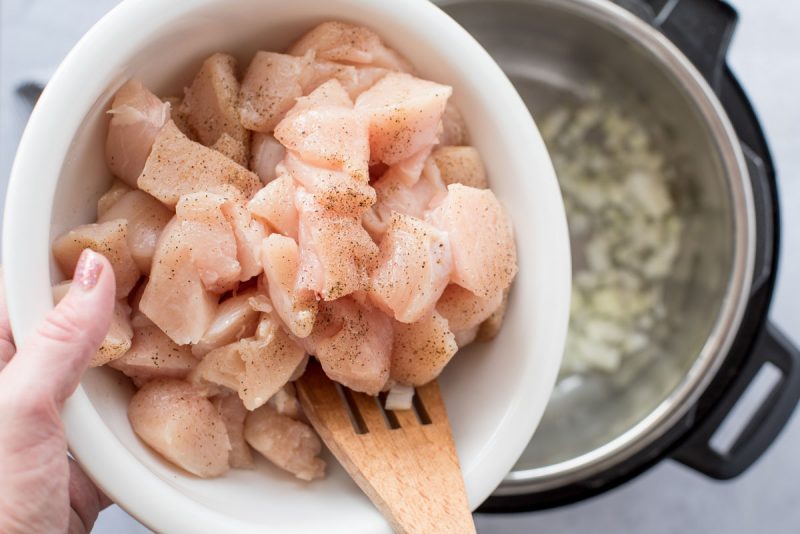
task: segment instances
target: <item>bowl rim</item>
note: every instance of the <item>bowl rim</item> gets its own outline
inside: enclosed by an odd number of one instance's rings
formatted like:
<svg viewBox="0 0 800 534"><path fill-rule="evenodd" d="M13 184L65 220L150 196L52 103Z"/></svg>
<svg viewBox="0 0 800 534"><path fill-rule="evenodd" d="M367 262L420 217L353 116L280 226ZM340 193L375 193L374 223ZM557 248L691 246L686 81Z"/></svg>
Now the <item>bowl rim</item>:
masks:
<svg viewBox="0 0 800 534"><path fill-rule="evenodd" d="M5 282L11 326L18 344L23 344L52 306L50 262L50 226L57 183L74 135L103 88L93 78L98 51L120 46L120 36L130 37L124 46L134 49L175 17L223 0L188 0L172 5L166 15L162 0L125 0L94 25L63 60L39 99L21 139L10 177L5 210L2 249L6 261ZM490 438L493 454L482 454L474 472L464 474L478 481L470 493L470 505L473 510L494 490L522 452L540 420L557 375L567 331L571 277L569 243L565 213L556 177L543 141L526 107L504 73L477 41L434 4L425 0L407 0L401 3L378 0L348 0L352 3L382 10L420 35L435 27L440 41L446 37L457 44L469 63L500 96L493 106L513 112L499 119L521 139L530 141L514 152L540 173L538 196L548 199L546 215L552 244L545 271L551 276L551 294L558 295L547 311L549 339L542 341L551 359L539 366L525 365L524 370L532 382L546 387L521 389L514 394L504 415L505 429ZM176 488L168 485L132 456L105 424L80 385L62 411L71 451L92 478L110 497L143 523L161 531L185 531L189 526L184 514L169 513L171 509L190 510L192 528L201 525L210 532L253 532L254 523L238 521L196 502ZM136 481L135 496L119 493L119 480ZM59 129L53 129L52 116L59 117ZM150 28L134 34L132 28ZM533 369L543 374L534 380ZM41 140L48 140L47 148L43 150ZM154 12L162 17L154 24ZM99 449L104 455L91 454Z"/></svg>

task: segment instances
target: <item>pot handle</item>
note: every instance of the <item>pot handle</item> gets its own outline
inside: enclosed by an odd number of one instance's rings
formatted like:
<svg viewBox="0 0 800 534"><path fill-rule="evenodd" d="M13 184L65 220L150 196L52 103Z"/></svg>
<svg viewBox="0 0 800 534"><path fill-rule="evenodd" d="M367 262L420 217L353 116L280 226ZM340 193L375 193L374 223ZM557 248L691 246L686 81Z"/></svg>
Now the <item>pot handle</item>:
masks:
<svg viewBox="0 0 800 534"><path fill-rule="evenodd" d="M738 20L737 12L728 4L720 0L645 0L653 14L650 23L660 29L690 60L706 79L715 92L719 93L724 75L727 51Z"/></svg>
<svg viewBox="0 0 800 534"><path fill-rule="evenodd" d="M754 463L772 443L788 421L800 397L800 352L772 323L767 323L759 336L751 356L735 378L733 383L707 417L683 444L672 454L672 458L695 470L715 479L726 480L738 476ZM766 363L776 367L782 375L743 428L727 452L719 452L712 447L711 440Z"/></svg>

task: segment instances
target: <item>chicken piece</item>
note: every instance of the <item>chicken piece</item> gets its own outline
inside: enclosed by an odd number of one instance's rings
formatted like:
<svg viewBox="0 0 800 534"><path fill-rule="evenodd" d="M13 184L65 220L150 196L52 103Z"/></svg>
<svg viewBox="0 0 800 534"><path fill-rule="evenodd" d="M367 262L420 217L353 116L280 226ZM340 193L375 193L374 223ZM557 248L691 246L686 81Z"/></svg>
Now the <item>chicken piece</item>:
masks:
<svg viewBox="0 0 800 534"><path fill-rule="evenodd" d="M435 203L436 199L445 195L447 190L440 177L438 169L432 159L428 158L425 162L421 176L410 188L407 184L410 179L408 172L409 167L403 168L401 164L389 168L384 175L374 183L377 199L376 203L365 213L362 220L365 228L376 242L380 242L388 228L394 213L403 214L422 219L430 206Z"/></svg>
<svg viewBox="0 0 800 534"><path fill-rule="evenodd" d="M453 331L454 338L457 346L460 349L470 344L476 340L479 328L478 326L477 326L465 329Z"/></svg>
<svg viewBox="0 0 800 534"><path fill-rule="evenodd" d="M387 74L391 71L383 68L371 67L357 67L350 65L344 65L339 63L324 61L316 61L311 65L313 75L308 87L316 87L331 79L336 79L342 86L348 94L351 99L355 99L363 92L371 87Z"/></svg>
<svg viewBox="0 0 800 534"><path fill-rule="evenodd" d="M376 396L384 387L389 377L390 361L392 350L392 322L388 317L366 304L357 303L353 298L346 297L332 302L321 302L311 342L315 354L327 376L353 390Z"/></svg>
<svg viewBox="0 0 800 534"><path fill-rule="evenodd" d="M279 389L285 385L305 356L305 351L291 339L276 322L267 316L263 315L255 337L241 339L236 342L213 350L206 355L191 375L190 380L197 384L211 383L221 385L237 392L248 410L254 410L268 401Z"/></svg>
<svg viewBox="0 0 800 534"><path fill-rule="evenodd" d="M166 103L170 103L170 118L175 123L177 128L185 135L191 139L196 141L194 134L188 124L188 118L183 105L183 97L168 97L161 99Z"/></svg>
<svg viewBox="0 0 800 534"><path fill-rule="evenodd" d="M251 469L255 466L252 452L244 437L244 425L248 412L239 398L235 395L226 394L228 395L219 395L212 399L212 403L224 422L231 447L229 455L229 465L233 468L238 468Z"/></svg>
<svg viewBox="0 0 800 534"><path fill-rule="evenodd" d="M258 175L263 184L267 185L277 177L276 167L283 159L286 153L285 147L275 139L273 135L255 132L252 137L250 163L249 168Z"/></svg>
<svg viewBox="0 0 800 534"><path fill-rule="evenodd" d="M223 212L223 207L230 202L228 197L211 193L201 192L182 196L176 207L176 217L181 226L181 231L190 248L190 257L206 290L220 294L235 288L241 275L241 266L238 260L236 239L230 222Z"/></svg>
<svg viewBox="0 0 800 534"><path fill-rule="evenodd" d="M350 64L374 66L397 71L411 72L412 68L409 62L392 49L386 47L378 35L368 28L338 21L328 21L320 24L300 38L289 50L291 55L302 56L313 50L317 59Z"/></svg>
<svg viewBox="0 0 800 534"><path fill-rule="evenodd" d="M371 285L369 297L374 304L399 321L405 323L413 323L430 314L448 284L453 267L450 242L447 235L424 221L395 212L392 218L388 232L381 242L378 266L371 274Z"/></svg>
<svg viewBox="0 0 800 534"><path fill-rule="evenodd" d="M454 335L448 328L447 320L438 313L435 311L419 321L409 324L397 322L394 325L393 351L391 361L391 378L402 384L414 386L421 386L436 378L458 349Z"/></svg>
<svg viewBox="0 0 800 534"><path fill-rule="evenodd" d="M109 261L114 272L116 283L116 298L120 299L126 297L136 284L141 274L131 254L127 239L128 233L128 222L123 219L116 219L97 224L89 224L80 226L56 238L52 246L53 255L63 274L68 276L73 273L83 249L89 248L105 256Z"/></svg>
<svg viewBox="0 0 800 534"><path fill-rule="evenodd" d="M299 267L299 252L297 243L291 238L276 234L272 234L263 241L262 250L262 262L268 284L269 296L277 314L292 334L300 338L307 337L313 328L317 310L317 302L313 291L296 287Z"/></svg>
<svg viewBox="0 0 800 534"><path fill-rule="evenodd" d="M485 169L479 153L473 146L440 146L433 151L432 156L439 170L443 182L447 185L458 183L480 189L488 189L489 185Z"/></svg>
<svg viewBox="0 0 800 534"><path fill-rule="evenodd" d="M204 61L200 70L190 86L186 88L181 108L189 127L198 141L204 145L211 147L220 142L224 135L228 136L220 151L232 158L241 165L247 164L249 154L250 134L242 125L240 121L238 106L240 86L236 76L236 59L227 54L216 53Z"/></svg>
<svg viewBox="0 0 800 534"><path fill-rule="evenodd" d="M295 385L290 382L280 389L268 402L278 413L296 420L302 420L304 417L301 406L297 398Z"/></svg>
<svg viewBox="0 0 800 534"><path fill-rule="evenodd" d="M100 346L90 362L89 367L99 367L122 356L130 349L133 332L131 325L131 308L124 300L116 301L109 329ZM54 305L58 304L70 289L72 281L68 280L53 286L53 299Z"/></svg>
<svg viewBox="0 0 800 534"><path fill-rule="evenodd" d="M439 137L439 142L441 146L460 146L469 144L469 137L466 123L461 113L458 109L452 102L448 102L442 117L442 131Z"/></svg>
<svg viewBox="0 0 800 534"><path fill-rule="evenodd" d="M197 343L208 329L216 314L219 296L205 290L197 269L191 260L194 244L187 237L179 220L175 216L162 232L157 244L150 276L139 305L140 310L179 345Z"/></svg>
<svg viewBox="0 0 800 534"><path fill-rule="evenodd" d="M143 277L139 283L129 295L128 300L131 310L130 320L132 328L136 329L146 326L154 326L154 323L141 311L139 306L148 281L147 277Z"/></svg>
<svg viewBox="0 0 800 534"><path fill-rule="evenodd" d="M449 284L436 305L436 309L448 322L450 330L454 332L472 329L478 326L490 317L494 311L498 309L503 299L503 290L487 298L480 297L465 289L455 284Z"/></svg>
<svg viewBox="0 0 800 534"><path fill-rule="evenodd" d="M458 184L451 184L448 188L448 192L442 203L428 214L427 221L448 234L452 247L454 268L451 281L479 296L488 298L509 287L517 271L516 250L512 227L509 219L494 194L489 190L481 190Z"/></svg>
<svg viewBox="0 0 800 534"><path fill-rule="evenodd" d="M137 186L137 180L144 167L158 133L170 118L170 105L163 102L136 80L131 79L116 92L110 112L111 116L105 150L107 164L113 174L132 187Z"/></svg>
<svg viewBox="0 0 800 534"><path fill-rule="evenodd" d="M359 216L377 201L375 190L368 184L366 180L354 179L352 175L346 172L322 168L307 164L294 154L289 152L284 161L285 168L295 181L303 186L307 191L311 193L318 204L327 210L344 215Z"/></svg>
<svg viewBox="0 0 800 534"><path fill-rule="evenodd" d="M220 153L242 166L247 166L249 159L249 146L243 144L226 133L223 133L214 144L210 145L210 148Z"/></svg>
<svg viewBox="0 0 800 534"><path fill-rule="evenodd" d="M260 190L256 194L249 202L247 206L250 213L266 221L272 229L295 240L298 236L298 213L294 203L296 189L293 181L283 165L279 165L276 178Z"/></svg>
<svg viewBox="0 0 800 534"><path fill-rule="evenodd" d="M297 103L277 126L274 133L275 138L309 164L327 169L344 171L360 182L368 182L369 138L368 122L365 117L354 110L349 97L338 81L333 79L326 82L316 89L309 96L299 98Z"/></svg>
<svg viewBox="0 0 800 534"><path fill-rule="evenodd" d="M448 99L452 93L451 87L420 79L407 74L397 73L389 73L356 99L356 109L369 116L369 131L370 155L372 162L380 161L390 165L398 163L416 154L422 150L436 143L442 115Z"/></svg>
<svg viewBox="0 0 800 534"><path fill-rule="evenodd" d="M98 217L102 217L121 197L132 190L132 188L124 182L118 179L115 179L108 191L107 191L98 199L97 206L97 213Z"/></svg>
<svg viewBox="0 0 800 534"><path fill-rule="evenodd" d="M229 202L222 205L222 212L228 220L233 230L236 245L237 257L241 267L239 280L244 282L260 274L262 270L260 255L261 251L261 243L269 232L265 225L260 221L253 218L247 208L244 199L238 195L232 195Z"/></svg>
<svg viewBox="0 0 800 534"><path fill-rule="evenodd" d="M228 186L234 186L247 198L251 197L261 185L258 176L216 151L191 140L178 130L174 122L170 121L162 129L156 138L152 151L138 180L138 187L155 197L173 209L182 195L201 191L216 192L226 190Z"/></svg>
<svg viewBox="0 0 800 534"><path fill-rule="evenodd" d="M314 76L313 67L313 52L300 57L270 52L258 51L252 60L241 83L239 106L241 122L246 129L269 134L294 105L297 98L301 97Z"/></svg>
<svg viewBox="0 0 800 534"><path fill-rule="evenodd" d="M198 361L193 355L189 345L180 346L176 344L156 326L146 326L134 329L133 334L133 340L129 351L122 357L113 361L109 365L135 380L139 384L158 378L168 378L181 379L187 377L190 371L197 365Z"/></svg>
<svg viewBox="0 0 800 534"><path fill-rule="evenodd" d="M252 199L248 202L247 207L251 214L264 222L272 229L282 234L293 238L297 238L298 228L298 214L295 205L296 188L294 182L283 164L279 163L276 168L277 177L256 193Z"/></svg>
<svg viewBox="0 0 800 534"><path fill-rule="evenodd" d="M220 476L228 471L231 446L224 421L212 403L190 384L175 379L165 379L148 382L132 397L128 409L128 416L134 431L144 442L174 464L197 476L205 478Z"/></svg>
<svg viewBox="0 0 800 534"><path fill-rule="evenodd" d="M368 272L374 267L378 252L377 247L362 226L359 218L339 215L328 211L318 204L311 195L300 186L297 190L295 202L299 216L299 238L301 265L300 270L299 287L313 290L325 300L333 300L369 286Z"/></svg>
<svg viewBox="0 0 800 534"><path fill-rule="evenodd" d="M126 193L103 214L99 217L98 222L102 223L117 219L127 219L127 240L130 253L140 271L145 274L149 274L157 240L161 232L172 217L172 212L156 199L141 191L133 190Z"/></svg>
<svg viewBox="0 0 800 534"><path fill-rule="evenodd" d="M299 479L309 481L324 477L326 464L319 456L322 450L321 441L311 427L304 423L280 414L271 405L266 405L247 415L244 427L244 437L250 445L276 466L293 474Z"/></svg>
<svg viewBox="0 0 800 534"><path fill-rule="evenodd" d="M250 289L229 298L221 302L213 319L208 329L198 343L191 347L191 351L194 356L201 358L211 351L215 349L234 342L241 338L253 336L261 314L251 306L250 299L260 293L255 289Z"/></svg>
<svg viewBox="0 0 800 534"><path fill-rule="evenodd" d="M510 288L506 288L503 293L503 297L500 304L493 312L479 327L475 338L479 341L485 342L493 340L498 334L501 328L508 304L509 292Z"/></svg>

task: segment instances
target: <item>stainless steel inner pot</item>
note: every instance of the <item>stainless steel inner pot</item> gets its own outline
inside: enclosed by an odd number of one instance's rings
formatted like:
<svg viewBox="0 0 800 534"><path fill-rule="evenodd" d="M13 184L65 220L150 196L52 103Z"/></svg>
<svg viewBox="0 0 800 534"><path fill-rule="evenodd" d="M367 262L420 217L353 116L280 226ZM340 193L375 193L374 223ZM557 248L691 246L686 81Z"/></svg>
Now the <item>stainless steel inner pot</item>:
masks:
<svg viewBox="0 0 800 534"><path fill-rule="evenodd" d="M442 0L437 2L482 43L502 66L523 97L536 120L556 106L571 106L587 98L590 88L597 87L637 113L641 120L670 134L659 139L659 150L667 158L680 158L680 190L674 195L685 228L677 265L668 283L666 323L672 334L660 351L648 346L614 374L596 373L562 378L534 438L496 494L509 495L543 491L589 478L625 460L658 438L692 407L723 361L739 325L750 287L754 245L754 212L751 189L739 143L717 99L685 57L663 36L628 12L604 0Z"/></svg>

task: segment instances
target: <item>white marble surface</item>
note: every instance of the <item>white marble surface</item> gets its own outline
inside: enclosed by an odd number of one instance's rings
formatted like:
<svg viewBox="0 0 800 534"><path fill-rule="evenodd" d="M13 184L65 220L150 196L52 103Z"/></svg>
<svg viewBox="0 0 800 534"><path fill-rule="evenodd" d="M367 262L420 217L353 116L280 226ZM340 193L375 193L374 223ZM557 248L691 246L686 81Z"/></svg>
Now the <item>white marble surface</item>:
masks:
<svg viewBox="0 0 800 534"><path fill-rule="evenodd" d="M590 501L552 511L504 516L478 516L478 532L505 534L517 533L644 532L650 534L693 533L794 533L800 531L800 415L795 415L789 426L763 458L742 477L727 483L714 482L668 460L629 484ZM778 285L771 317L795 342L800 343L800 322L797 318L800 302L800 114L800 33L797 29L800 18L800 2L781 0L733 0L742 17L730 54L731 65L746 87L762 119L774 153L781 188L783 215L783 244ZM46 80L53 68L88 27L114 5L117 0L0 0L0 197L4 196L9 168L27 113L14 89L20 82L31 79ZM129 534L149 532L115 506L102 513L94 532L98 533Z"/></svg>

